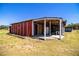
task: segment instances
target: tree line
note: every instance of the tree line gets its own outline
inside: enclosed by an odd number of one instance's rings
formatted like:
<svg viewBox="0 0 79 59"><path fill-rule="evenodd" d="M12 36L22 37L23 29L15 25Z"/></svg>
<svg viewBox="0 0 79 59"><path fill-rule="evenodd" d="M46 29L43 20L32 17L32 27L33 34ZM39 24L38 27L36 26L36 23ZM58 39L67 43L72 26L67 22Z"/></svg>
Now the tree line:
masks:
<svg viewBox="0 0 79 59"><path fill-rule="evenodd" d="M70 24L69 24L65 27L72 27L79 26L79 23L72 23Z"/></svg>
<svg viewBox="0 0 79 59"><path fill-rule="evenodd" d="M0 25L0 29L8 29L10 27L7 25Z"/></svg>

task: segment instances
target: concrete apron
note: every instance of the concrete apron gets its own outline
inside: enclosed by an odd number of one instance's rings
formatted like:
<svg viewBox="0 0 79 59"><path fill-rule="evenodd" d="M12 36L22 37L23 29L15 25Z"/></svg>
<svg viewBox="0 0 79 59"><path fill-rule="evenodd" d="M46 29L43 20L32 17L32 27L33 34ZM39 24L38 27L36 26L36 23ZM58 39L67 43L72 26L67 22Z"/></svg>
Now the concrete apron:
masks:
<svg viewBox="0 0 79 59"><path fill-rule="evenodd" d="M60 39L60 35L52 35L50 36L46 36L46 39ZM37 38L41 39L45 39L45 37L44 36L40 36ZM61 38L62 39L65 37L62 35Z"/></svg>

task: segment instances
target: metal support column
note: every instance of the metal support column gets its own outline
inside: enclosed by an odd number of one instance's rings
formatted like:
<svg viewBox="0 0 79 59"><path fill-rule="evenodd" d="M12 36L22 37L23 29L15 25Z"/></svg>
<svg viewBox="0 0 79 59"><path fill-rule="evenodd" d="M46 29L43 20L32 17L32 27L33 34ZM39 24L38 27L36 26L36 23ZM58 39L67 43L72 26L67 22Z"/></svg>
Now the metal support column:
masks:
<svg viewBox="0 0 79 59"><path fill-rule="evenodd" d="M62 22L61 24L61 18L60 21L60 40L61 38L61 34L62 24L61 26Z"/></svg>
<svg viewBox="0 0 79 59"><path fill-rule="evenodd" d="M46 41L46 19L44 19L44 38Z"/></svg>
<svg viewBox="0 0 79 59"><path fill-rule="evenodd" d="M51 34L51 21L50 19L49 25L50 31L50 36Z"/></svg>
<svg viewBox="0 0 79 59"><path fill-rule="evenodd" d="M34 21L32 19L32 36L34 36Z"/></svg>

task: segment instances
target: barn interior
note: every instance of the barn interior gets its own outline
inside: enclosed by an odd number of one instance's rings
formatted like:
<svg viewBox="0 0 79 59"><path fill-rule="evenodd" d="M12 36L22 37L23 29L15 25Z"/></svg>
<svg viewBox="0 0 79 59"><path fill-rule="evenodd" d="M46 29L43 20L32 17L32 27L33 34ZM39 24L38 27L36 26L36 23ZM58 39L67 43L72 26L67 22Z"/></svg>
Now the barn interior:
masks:
<svg viewBox="0 0 79 59"><path fill-rule="evenodd" d="M60 23L59 20L46 20L46 36L55 35L59 35L59 31L60 29L59 26L60 28L59 23ZM45 29L44 24L44 20L37 20L39 21L34 21L34 36L44 36L44 27Z"/></svg>

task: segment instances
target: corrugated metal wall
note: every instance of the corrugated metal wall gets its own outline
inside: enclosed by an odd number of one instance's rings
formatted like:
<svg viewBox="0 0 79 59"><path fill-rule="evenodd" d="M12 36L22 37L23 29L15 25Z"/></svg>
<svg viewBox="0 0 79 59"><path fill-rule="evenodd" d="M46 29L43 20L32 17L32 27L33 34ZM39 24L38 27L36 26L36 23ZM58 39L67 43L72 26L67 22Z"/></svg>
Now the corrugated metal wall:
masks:
<svg viewBox="0 0 79 59"><path fill-rule="evenodd" d="M28 36L32 36L32 21L29 21L28 24L28 35L27 33Z"/></svg>
<svg viewBox="0 0 79 59"><path fill-rule="evenodd" d="M10 33L11 33L23 36L32 36L32 21L28 21L24 22L12 24L12 26L10 26Z"/></svg>

